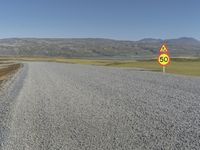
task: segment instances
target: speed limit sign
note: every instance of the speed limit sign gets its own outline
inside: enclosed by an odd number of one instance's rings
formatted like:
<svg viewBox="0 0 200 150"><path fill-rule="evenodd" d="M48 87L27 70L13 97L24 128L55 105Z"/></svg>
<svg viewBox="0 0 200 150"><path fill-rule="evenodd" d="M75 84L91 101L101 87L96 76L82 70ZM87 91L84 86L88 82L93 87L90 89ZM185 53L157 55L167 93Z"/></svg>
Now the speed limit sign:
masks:
<svg viewBox="0 0 200 150"><path fill-rule="evenodd" d="M170 58L168 54L163 54L165 53L161 54L158 56L158 63L163 66L167 66L170 62Z"/></svg>
<svg viewBox="0 0 200 150"><path fill-rule="evenodd" d="M162 44L161 48L159 49L158 58L158 63L162 66L163 70L163 73L165 73L165 66L169 65L170 63L170 59L167 46L166 44Z"/></svg>

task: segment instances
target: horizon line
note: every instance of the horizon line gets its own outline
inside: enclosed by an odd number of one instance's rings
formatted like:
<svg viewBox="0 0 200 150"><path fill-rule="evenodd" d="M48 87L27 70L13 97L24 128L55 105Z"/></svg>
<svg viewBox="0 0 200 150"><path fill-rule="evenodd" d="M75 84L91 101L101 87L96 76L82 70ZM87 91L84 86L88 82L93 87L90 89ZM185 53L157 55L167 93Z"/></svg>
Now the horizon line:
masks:
<svg viewBox="0 0 200 150"><path fill-rule="evenodd" d="M54 36L50 37L51 36L47 37L37 37L27 36L29 37L23 36L25 37L10 37L0 38L0 40L9 39L103 39L107 40L122 41L139 41L147 39L148 41L148 39L153 40L161 40L163 41L176 39L187 38L196 39L194 40L200 41L199 38L190 37L188 36L189 37L185 36L180 37L168 38L166 39L160 38L146 37L135 40L127 39L120 39L114 38L98 37L52 37Z"/></svg>

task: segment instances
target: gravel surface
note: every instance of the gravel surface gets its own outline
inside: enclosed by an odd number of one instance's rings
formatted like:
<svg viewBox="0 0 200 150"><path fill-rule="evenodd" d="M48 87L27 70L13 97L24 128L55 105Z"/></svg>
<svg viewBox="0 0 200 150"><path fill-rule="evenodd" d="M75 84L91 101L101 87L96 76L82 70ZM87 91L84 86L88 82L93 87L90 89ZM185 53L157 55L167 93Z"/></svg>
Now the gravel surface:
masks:
<svg viewBox="0 0 200 150"><path fill-rule="evenodd" d="M9 90L4 88L4 95L0 97L1 124L6 123L0 127L1 149L6 150L105 150L170 150L181 149L185 150L196 149L200 149L200 78L165 74L159 73L107 67L101 67L82 65L54 63L35 62L31 63L27 63L9 86ZM5 101L6 94L10 101ZM1 114L7 112L5 116ZM6 108L7 111L1 110Z"/></svg>

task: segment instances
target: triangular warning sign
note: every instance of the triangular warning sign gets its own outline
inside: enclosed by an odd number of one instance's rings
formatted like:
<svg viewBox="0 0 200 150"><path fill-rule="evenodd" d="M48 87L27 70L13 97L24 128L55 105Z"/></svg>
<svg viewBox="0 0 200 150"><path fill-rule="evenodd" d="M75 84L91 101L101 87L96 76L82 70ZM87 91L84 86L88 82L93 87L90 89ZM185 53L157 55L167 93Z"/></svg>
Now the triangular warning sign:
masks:
<svg viewBox="0 0 200 150"><path fill-rule="evenodd" d="M160 53L167 53L168 51L168 50L165 44L163 44L160 49Z"/></svg>

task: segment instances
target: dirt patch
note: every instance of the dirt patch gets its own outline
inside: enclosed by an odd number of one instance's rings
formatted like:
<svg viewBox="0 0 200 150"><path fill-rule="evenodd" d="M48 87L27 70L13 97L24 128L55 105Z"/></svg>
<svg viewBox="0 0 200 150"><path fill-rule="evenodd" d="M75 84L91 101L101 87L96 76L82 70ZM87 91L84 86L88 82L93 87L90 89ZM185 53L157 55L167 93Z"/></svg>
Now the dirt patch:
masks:
<svg viewBox="0 0 200 150"><path fill-rule="evenodd" d="M22 65L20 64L7 64L9 65L4 65L1 67L0 68L0 84L5 80L6 80L19 69Z"/></svg>

